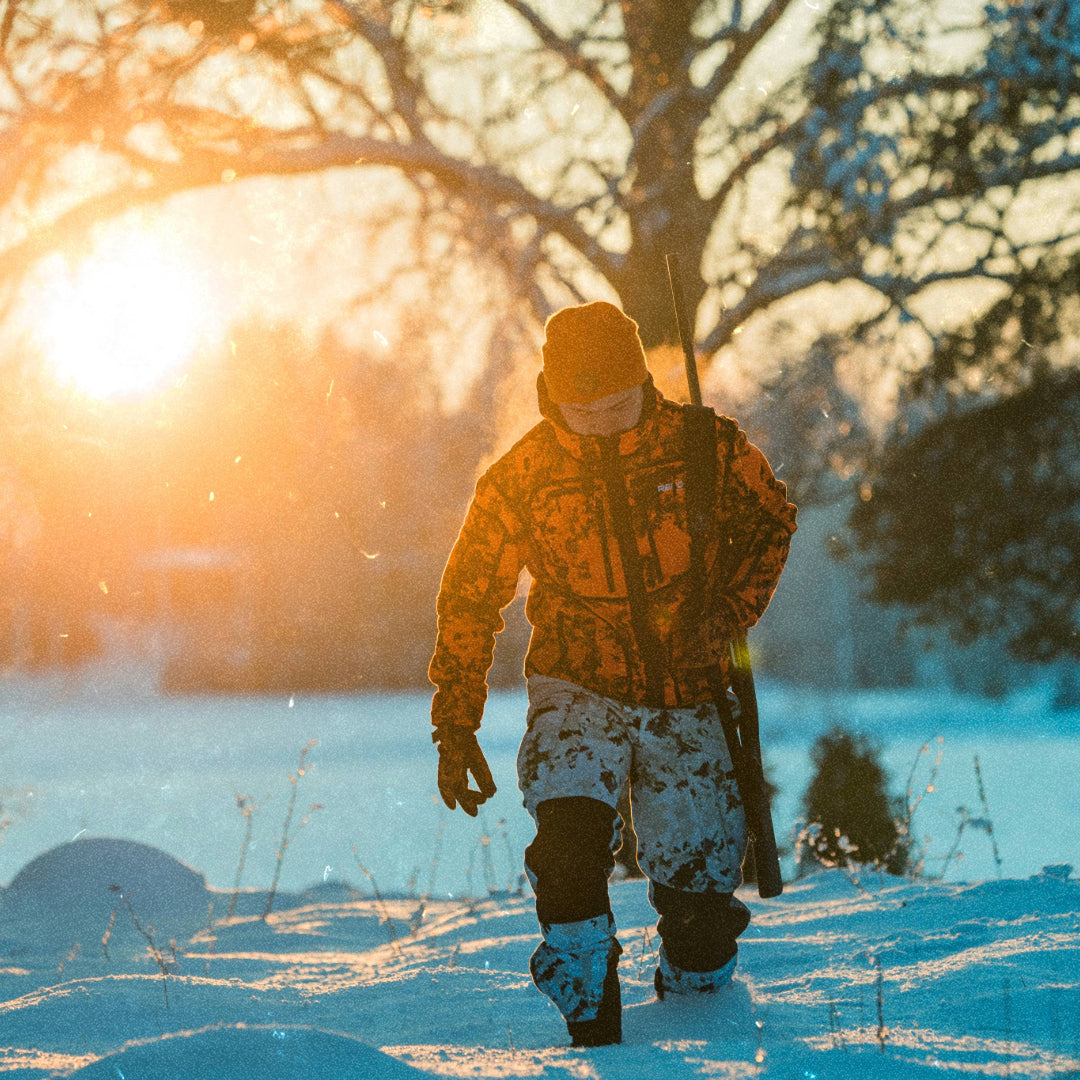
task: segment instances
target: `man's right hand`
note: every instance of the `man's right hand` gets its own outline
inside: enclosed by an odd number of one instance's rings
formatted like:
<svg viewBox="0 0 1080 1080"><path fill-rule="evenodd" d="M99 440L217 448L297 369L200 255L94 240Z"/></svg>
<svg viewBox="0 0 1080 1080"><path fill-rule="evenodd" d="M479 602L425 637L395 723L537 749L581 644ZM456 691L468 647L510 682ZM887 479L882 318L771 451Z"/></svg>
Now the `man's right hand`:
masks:
<svg viewBox="0 0 1080 1080"><path fill-rule="evenodd" d="M475 732L466 728L447 727L435 732L433 737L437 744L439 754L438 777L438 789L445 804L452 810L459 805L468 815L476 817L480 805L495 794L497 790L485 758L479 746ZM479 790L471 789L468 780L471 772Z"/></svg>

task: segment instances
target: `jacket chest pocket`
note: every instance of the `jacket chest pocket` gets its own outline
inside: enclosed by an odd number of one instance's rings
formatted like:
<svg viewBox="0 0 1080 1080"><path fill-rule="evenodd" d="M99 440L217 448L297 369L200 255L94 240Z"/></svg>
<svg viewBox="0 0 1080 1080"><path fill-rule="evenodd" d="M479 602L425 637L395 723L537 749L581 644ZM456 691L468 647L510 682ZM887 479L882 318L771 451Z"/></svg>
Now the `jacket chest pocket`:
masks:
<svg viewBox="0 0 1080 1080"><path fill-rule="evenodd" d="M625 582L618 559L616 541L600 485L549 487L537 493L532 504L532 539L540 564L537 569L544 576L583 596L625 595Z"/></svg>
<svg viewBox="0 0 1080 1080"><path fill-rule="evenodd" d="M656 472L644 477L635 485L634 500L645 525L644 533L647 546L642 552L650 585L654 587L665 585L688 570L690 563L690 539L688 529L685 484L683 476L673 470Z"/></svg>

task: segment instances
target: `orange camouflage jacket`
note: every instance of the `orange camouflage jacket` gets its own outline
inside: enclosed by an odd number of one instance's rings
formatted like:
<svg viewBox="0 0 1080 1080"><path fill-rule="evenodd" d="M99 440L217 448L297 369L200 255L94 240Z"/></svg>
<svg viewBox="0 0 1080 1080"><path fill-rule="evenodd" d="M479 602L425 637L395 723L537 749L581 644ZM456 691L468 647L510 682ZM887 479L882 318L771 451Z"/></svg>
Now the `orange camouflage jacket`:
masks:
<svg viewBox="0 0 1080 1080"><path fill-rule="evenodd" d="M525 609L532 631L524 672L562 678L606 697L634 705L647 702L645 665L636 638L618 534L620 519L632 521L647 620L662 663L663 704L680 708L710 699L704 668L719 662L726 672L728 642L763 615L777 585L796 526L796 510L762 454L730 418L718 417L718 456L713 521L706 542L706 586L703 606L687 604L691 584L682 406L666 399L648 382L641 419L632 430L608 438L571 433L546 394L542 373L538 382L543 419L482 475L443 575L438 600L438 636L428 675L437 688L432 705L432 724L479 728L487 694L486 674L492 663L496 633L504 626L500 611L513 600L522 568L533 578ZM681 616L693 605L699 612L691 621Z"/></svg>

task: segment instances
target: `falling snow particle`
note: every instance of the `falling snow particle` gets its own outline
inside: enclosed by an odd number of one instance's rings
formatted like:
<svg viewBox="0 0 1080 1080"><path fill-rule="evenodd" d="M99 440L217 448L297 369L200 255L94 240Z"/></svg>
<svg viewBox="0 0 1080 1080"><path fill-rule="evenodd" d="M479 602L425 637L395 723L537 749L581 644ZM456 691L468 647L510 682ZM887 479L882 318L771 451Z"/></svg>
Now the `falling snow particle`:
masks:
<svg viewBox="0 0 1080 1080"><path fill-rule="evenodd" d="M373 337L378 343L384 347L388 347L388 339L380 331L373 331Z"/></svg>

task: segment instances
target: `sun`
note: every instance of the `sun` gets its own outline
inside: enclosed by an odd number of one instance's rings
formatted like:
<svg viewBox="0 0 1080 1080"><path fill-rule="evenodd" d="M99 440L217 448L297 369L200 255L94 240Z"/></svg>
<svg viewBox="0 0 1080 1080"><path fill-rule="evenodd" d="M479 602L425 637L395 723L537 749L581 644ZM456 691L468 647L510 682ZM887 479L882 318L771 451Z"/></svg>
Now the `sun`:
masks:
<svg viewBox="0 0 1080 1080"><path fill-rule="evenodd" d="M75 266L58 257L44 268L34 299L33 325L35 339L56 379L96 399L127 398L152 392L179 376L197 350L222 330L210 280L183 245L150 232L124 231L105 240Z"/></svg>

